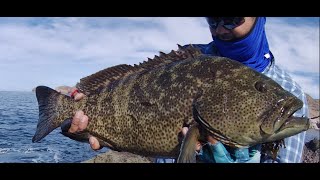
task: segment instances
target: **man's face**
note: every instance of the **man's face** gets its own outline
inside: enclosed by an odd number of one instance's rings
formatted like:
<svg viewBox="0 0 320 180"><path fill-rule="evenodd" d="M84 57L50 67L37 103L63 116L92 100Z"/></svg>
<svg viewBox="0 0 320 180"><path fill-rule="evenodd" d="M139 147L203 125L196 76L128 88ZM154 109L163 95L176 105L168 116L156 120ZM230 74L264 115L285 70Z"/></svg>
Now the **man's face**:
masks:
<svg viewBox="0 0 320 180"><path fill-rule="evenodd" d="M212 36L219 38L220 40L227 41L231 41L239 39L246 36L250 31L254 25L255 19L255 18L250 17L246 17L239 19L238 19L234 22L232 22L232 18L225 20L217 18L218 19L210 19L210 16L208 20L208 17L207 20L210 26L210 29Z"/></svg>

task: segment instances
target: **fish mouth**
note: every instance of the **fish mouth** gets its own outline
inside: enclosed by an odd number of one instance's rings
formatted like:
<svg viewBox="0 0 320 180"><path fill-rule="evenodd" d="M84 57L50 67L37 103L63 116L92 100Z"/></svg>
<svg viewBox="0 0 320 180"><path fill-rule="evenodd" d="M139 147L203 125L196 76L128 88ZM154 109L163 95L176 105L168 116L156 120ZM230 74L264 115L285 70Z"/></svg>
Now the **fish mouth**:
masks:
<svg viewBox="0 0 320 180"><path fill-rule="evenodd" d="M285 117L285 119L284 117L281 124L281 122L277 122L278 124L275 123L276 128L277 128L274 133L267 137L266 140L269 142L276 141L287 138L288 137L293 136L309 129L310 125L310 121L309 118L305 117L297 117L293 116L294 113L302 107L299 104L298 106L294 106L288 110L284 109L284 112L287 112L287 114L283 113Z"/></svg>
<svg viewBox="0 0 320 180"><path fill-rule="evenodd" d="M286 128L293 127L289 125L293 125L297 123L296 120L303 120L303 117L299 118L300 117L293 117L293 114L297 111L302 108L303 104L302 101L296 101L296 99L294 98L289 98L287 102L280 108L280 113L279 115L274 122L274 129L275 133L276 133L285 129ZM303 121L302 124L306 124L307 123ZM305 119L307 119L306 117Z"/></svg>
<svg viewBox="0 0 320 180"><path fill-rule="evenodd" d="M268 110L270 111L265 114L264 115L263 122L260 127L261 130L265 133L270 135L272 134L276 134L288 128L294 128L294 131L298 132L306 128L307 124L309 124L308 118L302 117L294 117L293 114L297 111L302 108L303 104L301 100L300 100L295 97L289 97L287 98L282 98L272 107Z"/></svg>
<svg viewBox="0 0 320 180"><path fill-rule="evenodd" d="M226 136L222 134L219 130L215 129L203 118L201 116L195 105L193 103L192 108L192 112L194 120L202 127L209 132L211 136L219 141L224 144L233 147L245 147L245 145L243 145L237 142L232 140Z"/></svg>

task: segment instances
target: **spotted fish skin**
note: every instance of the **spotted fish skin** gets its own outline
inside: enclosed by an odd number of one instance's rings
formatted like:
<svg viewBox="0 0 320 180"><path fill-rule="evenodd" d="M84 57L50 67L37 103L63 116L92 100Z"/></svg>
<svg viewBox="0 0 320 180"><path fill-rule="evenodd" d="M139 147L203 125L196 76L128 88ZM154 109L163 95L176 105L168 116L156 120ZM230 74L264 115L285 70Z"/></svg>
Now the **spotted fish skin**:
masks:
<svg viewBox="0 0 320 180"><path fill-rule="evenodd" d="M180 133L182 127L192 125L197 121L202 128L200 132L202 140L209 133L225 144L238 147L249 146L259 143L272 141L296 134L304 130L308 123L306 118L293 119L294 123L285 122L292 127L290 131L286 130L284 123L294 111L302 107L302 102L269 78L237 62L227 58L205 55L193 47L183 48L178 51L173 51L168 54L160 53L160 56L134 66L120 65L103 70L80 80L77 86L79 90L87 95L83 100L77 102L72 99L44 86L36 87L36 93L39 105L39 120L33 142L39 141L73 115L76 110L82 110L90 119L86 132L109 144L112 148L121 151L126 151L146 156L178 158L182 138ZM197 119L193 112L197 112Z"/></svg>

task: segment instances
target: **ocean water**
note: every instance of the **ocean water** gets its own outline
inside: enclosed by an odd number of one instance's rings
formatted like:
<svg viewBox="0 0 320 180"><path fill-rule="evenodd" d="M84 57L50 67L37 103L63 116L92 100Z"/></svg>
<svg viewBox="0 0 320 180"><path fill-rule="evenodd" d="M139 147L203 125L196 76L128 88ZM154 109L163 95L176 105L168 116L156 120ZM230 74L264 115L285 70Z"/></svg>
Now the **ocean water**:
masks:
<svg viewBox="0 0 320 180"><path fill-rule="evenodd" d="M98 151L93 151L88 143L83 143L72 140L62 135L60 128L58 128L48 135L38 143L32 143L32 138L35 132L38 119L38 107L35 93L31 92L16 92L0 91L0 163L68 163L79 162L90 159L99 153L105 152L109 149L105 148Z"/></svg>

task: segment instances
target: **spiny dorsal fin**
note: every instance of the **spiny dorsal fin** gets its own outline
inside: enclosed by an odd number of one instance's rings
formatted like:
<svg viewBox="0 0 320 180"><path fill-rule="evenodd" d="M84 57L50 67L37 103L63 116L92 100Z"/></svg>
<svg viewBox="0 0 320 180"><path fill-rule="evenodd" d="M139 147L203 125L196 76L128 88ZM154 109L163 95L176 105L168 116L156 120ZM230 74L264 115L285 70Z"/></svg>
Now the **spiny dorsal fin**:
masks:
<svg viewBox="0 0 320 180"><path fill-rule="evenodd" d="M87 95L92 94L98 93L103 89L111 82L115 80L119 79L132 73L136 71L134 67L130 65L122 64L121 65L117 65L100 71L96 73L81 79L80 78L80 82L76 85L77 89Z"/></svg>
<svg viewBox="0 0 320 180"><path fill-rule="evenodd" d="M196 48L191 44L185 47L182 47L182 46L178 44L179 50L177 51L183 51L181 52L188 54L186 55L194 58L202 54L203 53L199 50L201 49Z"/></svg>
<svg viewBox="0 0 320 180"><path fill-rule="evenodd" d="M187 58L193 58L201 54L200 50L196 49L191 45L183 47L178 44L179 50L175 51L173 49L170 53L166 54L160 51L159 54L160 56L155 55L153 59L148 58L148 60L133 66L125 64L118 65L111 67L107 68L96 73L81 79L79 83L76 86L80 91L87 95L99 93L104 89L112 82L123 78L138 72L151 70L174 62L183 60Z"/></svg>

